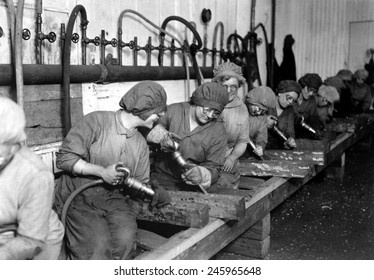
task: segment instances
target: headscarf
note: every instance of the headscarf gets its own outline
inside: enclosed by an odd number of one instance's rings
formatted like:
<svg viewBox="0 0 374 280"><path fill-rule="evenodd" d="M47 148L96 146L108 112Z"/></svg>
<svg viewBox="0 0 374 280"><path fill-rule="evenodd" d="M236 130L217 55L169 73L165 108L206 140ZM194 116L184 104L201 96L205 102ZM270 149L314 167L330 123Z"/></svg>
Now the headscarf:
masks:
<svg viewBox="0 0 374 280"><path fill-rule="evenodd" d="M334 77L329 77L325 79L324 84L328 86L332 86L337 89L338 93L339 92L343 91L341 90L347 87L346 86L343 80L340 76L332 76Z"/></svg>
<svg viewBox="0 0 374 280"><path fill-rule="evenodd" d="M291 80L282 80L278 85L276 89L276 94L290 92L296 92L299 96L302 90L301 86L295 81Z"/></svg>
<svg viewBox="0 0 374 280"><path fill-rule="evenodd" d="M217 110L217 111L222 112L224 108L229 101L229 97L228 97L226 89L221 85L217 83L213 82L206 82L198 87L193 93L191 99L191 103L199 106L206 107Z"/></svg>
<svg viewBox="0 0 374 280"><path fill-rule="evenodd" d="M6 97L0 96L0 144L15 144L24 142L26 139L25 126L26 128L26 120L24 112L20 106L10 99Z"/></svg>
<svg viewBox="0 0 374 280"><path fill-rule="evenodd" d="M306 74L298 80L298 82L303 89L306 86L310 88L314 88L317 91L322 84L322 80L320 76L318 74L314 73L308 73Z"/></svg>
<svg viewBox="0 0 374 280"><path fill-rule="evenodd" d="M353 75L351 71L347 69L342 69L338 71L337 76L341 77L344 81L351 81L352 79L352 75Z"/></svg>
<svg viewBox="0 0 374 280"><path fill-rule="evenodd" d="M159 84L155 82L151 81L144 81L140 82L131 88L121 99L119 103L120 107L128 111L144 120L153 114L156 114L166 110L166 104L167 98L166 93L163 87Z"/></svg>
<svg viewBox="0 0 374 280"><path fill-rule="evenodd" d="M319 89L318 91L318 95L325 98L332 104L338 101L339 101L340 97L338 92L335 87L331 86L322 85Z"/></svg>
<svg viewBox="0 0 374 280"><path fill-rule="evenodd" d="M240 85L244 83L246 81L243 75L241 67L231 62L225 62L215 67L213 71L213 76L214 76L212 80L214 82L220 82L219 78L223 76L225 76L234 77L238 79Z"/></svg>
<svg viewBox="0 0 374 280"><path fill-rule="evenodd" d="M275 95L273 91L270 87L264 86L260 86L253 89L247 93L246 98L246 103L249 104L257 106L261 109L266 110L270 109L271 108L275 108L276 104L276 99Z"/></svg>
<svg viewBox="0 0 374 280"><path fill-rule="evenodd" d="M358 78L364 81L365 81L369 74L367 70L363 69L360 69L354 72L356 73L353 74L353 78L355 79L359 79Z"/></svg>

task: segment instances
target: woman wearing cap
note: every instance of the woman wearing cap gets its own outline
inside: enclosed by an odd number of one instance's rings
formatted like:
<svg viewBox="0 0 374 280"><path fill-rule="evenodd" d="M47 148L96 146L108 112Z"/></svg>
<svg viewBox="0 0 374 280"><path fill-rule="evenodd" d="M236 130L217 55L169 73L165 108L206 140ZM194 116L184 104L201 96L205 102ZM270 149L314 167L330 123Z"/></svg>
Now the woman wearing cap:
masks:
<svg viewBox="0 0 374 280"><path fill-rule="evenodd" d="M247 151L250 156L253 152L260 157L264 154L264 150L266 145L268 141L268 128L267 124L268 120L267 112L271 109L275 109L276 98L274 92L270 87L264 86L260 86L249 91L246 96L246 104L248 109L249 115L249 136L256 146L256 150Z"/></svg>
<svg viewBox="0 0 374 280"><path fill-rule="evenodd" d="M186 171L182 170L170 153L159 152L155 157L155 168L151 175L152 180L156 180L165 188L169 190L199 191L198 185L206 190L217 181L219 174L218 169L222 165L224 160L227 142L226 132L222 121L219 117L224 108L229 101L225 88L217 83L208 82L199 86L193 93L190 102L175 103L168 106L167 111L160 119L159 123L172 133L177 134L180 138L180 151L184 159L189 163L191 168Z"/></svg>
<svg viewBox="0 0 374 280"><path fill-rule="evenodd" d="M365 81L369 75L367 70L363 69L358 69L353 75L353 82L349 85L351 93L351 104L350 113L361 113L365 112L369 110L372 104L372 99L371 90L369 85L365 83Z"/></svg>
<svg viewBox="0 0 374 280"><path fill-rule="evenodd" d="M239 87L244 84L245 80L242 73L241 67L231 62L226 62L219 65L213 70L213 77L212 81L220 84L224 86L227 92L229 102L225 107L221 115L228 137L228 143L224 162L217 184L216 183L217 188L238 188L240 178L239 174L235 172L235 167L238 162L238 160L245 152L249 138L249 118L247 109L245 105L237 95Z"/></svg>
<svg viewBox="0 0 374 280"><path fill-rule="evenodd" d="M115 112L107 111L97 111L87 115L78 123L74 126L64 140L57 156L57 167L65 171L56 184L56 199L55 206L60 214L64 203L72 192L84 184L101 178L104 182L101 186L87 189L74 199L69 208L66 220L66 241L68 258L75 259L126 259L135 245L135 238L137 229L136 220L136 215L131 208L129 201L129 197L122 194L118 184L124 174L115 170L115 165L121 161L130 171L132 178L148 184L150 168L148 146L143 136L138 132L137 127L146 127L151 128L166 109L166 94L161 85L151 81L145 81L137 84L128 91L119 102L121 109ZM168 202L170 198L162 188L154 190L163 194L154 196L162 200L151 203L161 205Z"/></svg>
<svg viewBox="0 0 374 280"><path fill-rule="evenodd" d="M312 73L308 73L299 79L298 82L302 88L301 93L297 101L294 105L295 117L295 130L296 138L312 138L319 139L323 136L320 130L321 126L318 120L317 109L317 103L315 98L315 94L317 93L319 88L322 84L322 79L318 74ZM317 132L314 134L312 134L307 130L301 126L301 122L304 122L313 128Z"/></svg>
<svg viewBox="0 0 374 280"><path fill-rule="evenodd" d="M276 96L275 109L269 110L269 115L274 116L277 120L277 124L276 124L280 131L287 137L287 141L285 141L276 134L273 129L269 129L268 134L268 142L266 148L269 149L284 149L282 148L291 149L296 148L294 122L294 109L293 105L297 102L302 89L300 85L296 81L290 80L282 80L278 85L276 89Z"/></svg>
<svg viewBox="0 0 374 280"><path fill-rule="evenodd" d="M335 87L331 86L322 85L319 89L317 95L316 94L317 106L317 111L318 119L321 125L320 130L324 129L326 124L331 117L332 119L334 104L335 103L339 101L339 94Z"/></svg>
<svg viewBox="0 0 374 280"><path fill-rule="evenodd" d="M53 174L36 154L25 146L26 136L25 131L26 121L24 113L17 104L8 98L0 96L0 213L0 260L22 259L58 259L64 233L63 227L56 214L52 209L54 186Z"/></svg>

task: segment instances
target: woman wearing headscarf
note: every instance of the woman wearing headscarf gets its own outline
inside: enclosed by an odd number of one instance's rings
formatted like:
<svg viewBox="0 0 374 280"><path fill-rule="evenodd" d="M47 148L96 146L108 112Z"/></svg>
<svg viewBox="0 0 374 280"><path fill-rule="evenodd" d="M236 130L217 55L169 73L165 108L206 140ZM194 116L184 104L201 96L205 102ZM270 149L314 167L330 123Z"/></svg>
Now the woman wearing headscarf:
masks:
<svg viewBox="0 0 374 280"><path fill-rule="evenodd" d="M179 150L182 156L190 166L187 171L180 167L170 153L159 152L155 157L155 168L151 175L152 180L157 180L161 186L169 190L199 191L199 187L207 189L213 184L217 182L219 175L219 169L224 162L227 143L227 135L220 115L229 100L226 89L223 86L213 82L208 82L199 86L193 93L189 102L174 103L167 107L167 112L160 118L159 123L170 132L180 136Z"/></svg>
<svg viewBox="0 0 374 280"><path fill-rule="evenodd" d="M276 118L277 122L276 125L283 134L287 137L287 141L285 141L277 134L275 132L273 128L269 129L268 134L268 142L266 148L269 149L291 149L296 148L295 136L294 121L294 109L293 105L297 102L302 89L300 85L296 81L288 80L282 80L278 85L276 89L276 96L275 109L270 109L269 114Z"/></svg>
<svg viewBox="0 0 374 280"><path fill-rule="evenodd" d="M244 153L246 150L247 144L249 141L249 118L247 109L244 103L238 96L238 89L244 84L245 80L242 73L241 67L231 62L226 62L217 66L213 71L214 78L211 80L224 86L227 92L229 102L225 107L221 114L228 138L228 143L224 163L216 186L219 188L238 188L240 177L240 175L234 171L239 159Z"/></svg>
<svg viewBox="0 0 374 280"><path fill-rule="evenodd" d="M253 152L260 157L264 154L264 150L268 141L268 118L267 114L270 109L274 110L275 108L276 99L275 95L273 91L270 87L264 86L260 86L249 91L246 96L246 104L248 109L249 115L249 136L250 138L256 146L256 149L252 151L248 149L253 149L249 145L247 150L250 156Z"/></svg>
<svg viewBox="0 0 374 280"><path fill-rule="evenodd" d="M339 94L335 87L331 86L322 85L319 89L316 95L317 105L317 112L318 120L321 126L319 129L324 130L327 122L333 117L334 102L335 103L339 101Z"/></svg>
<svg viewBox="0 0 374 280"><path fill-rule="evenodd" d="M312 73L308 73L298 80L298 82L302 89L298 99L294 105L295 117L295 134L296 138L311 138L320 139L323 135L321 131L321 125L319 122L317 115L317 103L315 98L315 94L317 94L319 88L322 84L322 79L318 74ZM305 123L315 130L315 134L311 133L300 124Z"/></svg>
<svg viewBox="0 0 374 280"><path fill-rule="evenodd" d="M353 82L349 85L351 93L351 113L361 113L365 112L369 110L372 104L372 98L370 86L364 82L368 76L368 71L364 69L358 69L353 75Z"/></svg>
<svg viewBox="0 0 374 280"><path fill-rule="evenodd" d="M119 102L121 109L115 112L109 111L97 111L87 115L73 127L64 140L57 156L56 166L65 171L56 183L56 207L59 213L71 193L82 185L100 178L105 182L101 185L84 191L73 200L68 210L66 220L66 241L68 257L72 259L126 259L135 245L137 228L136 215L131 207L130 198L122 193L122 187L118 184L124 174L115 169L116 163L121 163L130 170L131 177L145 184L149 182L150 163L149 158L149 149L144 137L138 132L137 127L151 127L166 110L166 93L160 84L150 81L145 81L137 84L128 91ZM165 195L166 191L161 188L156 188L158 184L152 184L156 192L163 194L153 196L161 201L152 201L153 205L161 205L170 201L170 197Z"/></svg>
<svg viewBox="0 0 374 280"><path fill-rule="evenodd" d="M25 146L26 137L25 130L26 121L24 112L17 104L8 98L0 96L0 221L0 260L21 259L58 259L61 247L64 231L63 227L52 207L54 190L54 179L52 173L39 157L35 153Z"/></svg>

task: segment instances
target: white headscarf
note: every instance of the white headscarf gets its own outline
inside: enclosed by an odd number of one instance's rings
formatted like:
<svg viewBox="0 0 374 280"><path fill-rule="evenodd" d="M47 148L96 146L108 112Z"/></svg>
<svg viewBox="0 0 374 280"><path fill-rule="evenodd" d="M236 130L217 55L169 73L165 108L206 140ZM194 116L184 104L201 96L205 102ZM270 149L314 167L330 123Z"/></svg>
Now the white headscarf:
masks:
<svg viewBox="0 0 374 280"><path fill-rule="evenodd" d="M15 102L10 99L6 97L0 96L0 144L15 144L24 142L26 139L25 126L26 128L26 120L25 115L22 109Z"/></svg>

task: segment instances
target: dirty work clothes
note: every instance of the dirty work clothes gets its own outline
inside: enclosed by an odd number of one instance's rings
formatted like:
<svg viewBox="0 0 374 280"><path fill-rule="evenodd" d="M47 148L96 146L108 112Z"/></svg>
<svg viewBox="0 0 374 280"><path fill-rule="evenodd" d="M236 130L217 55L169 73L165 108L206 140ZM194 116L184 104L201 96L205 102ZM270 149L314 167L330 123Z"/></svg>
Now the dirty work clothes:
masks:
<svg viewBox="0 0 374 280"><path fill-rule="evenodd" d="M268 140L267 115L254 116L250 115L249 118L249 136L257 146L261 146L264 150ZM247 149L251 149L248 145Z"/></svg>
<svg viewBox="0 0 374 280"><path fill-rule="evenodd" d="M277 116L278 120L277 126L283 133L287 138L290 137L295 138L294 121L294 111L293 106L289 106L291 107L287 107L278 117L277 114L276 109L270 109L269 111L269 115ZM273 130L274 129L269 129L268 132L268 142L266 146L266 149L284 149L284 140L277 135Z"/></svg>
<svg viewBox="0 0 374 280"><path fill-rule="evenodd" d="M235 99L226 105L221 115L228 138L228 143L226 153L226 157L230 155L237 144L242 143L247 144L249 141L249 115L248 110L244 103L238 98L240 97L235 97ZM219 178L216 184L217 188L238 188L240 177L237 171L236 164L231 172L227 172L220 170Z"/></svg>
<svg viewBox="0 0 374 280"><path fill-rule="evenodd" d="M90 163L105 167L122 161L129 169L133 178L145 183L149 181L149 150L145 140L137 130L130 131L123 126L120 116L121 111L109 112L98 111L87 115L75 126L71 130L64 140L58 153L56 163L59 168L66 171L56 182L56 208L60 215L64 203L71 193L84 184L99 179L98 177L73 175L73 166L81 158ZM85 190L73 200L67 214L66 235L67 243L71 252L69 257L81 259L113 259L126 258L135 241L135 234L136 230L135 217L129 203L129 198L120 193L118 189L105 184ZM111 246L107 247L109 241Z"/></svg>
<svg viewBox="0 0 374 280"><path fill-rule="evenodd" d="M16 233L16 237L10 232L4 233L0 233L0 259L57 259L59 255L64 232L63 227L56 214L52 209L54 186L54 180L53 175L37 155L26 147L22 147L12 160L0 173L0 232L4 232L7 229L14 228Z"/></svg>
<svg viewBox="0 0 374 280"><path fill-rule="evenodd" d="M308 100L303 100L301 104L298 103L294 104L295 119L297 120L300 116L304 117L304 122L309 125L316 130L323 130L324 128L323 122L320 118L317 111L317 102L315 97L311 96ZM311 133L304 128L298 123L295 123L295 132L296 138L311 138Z"/></svg>
<svg viewBox="0 0 374 280"><path fill-rule="evenodd" d="M359 84L352 82L354 83L349 84L349 86L351 94L351 113L360 113L365 112L369 110L372 102L372 98L370 86L364 83L360 85L357 85Z"/></svg>
<svg viewBox="0 0 374 280"><path fill-rule="evenodd" d="M237 96L233 101L226 105L221 115L224 125L225 129L227 132L228 137L227 152L226 156L230 155L234 146L239 143L249 143L249 115L248 110L244 103Z"/></svg>
<svg viewBox="0 0 374 280"><path fill-rule="evenodd" d="M190 162L207 168L211 174L211 180L212 184L216 182L219 176L218 169L222 165L225 156L227 141L227 135L221 119L213 120L208 123L198 127L191 131L189 118L190 110L190 104L187 102L182 102L169 105L166 114L159 119L160 123L169 131L177 134L181 137L180 150L184 159ZM181 178L182 171L170 153L159 152L155 157L155 169L151 176L152 180L155 179L165 188L169 190L194 190L198 191L197 187L184 184Z"/></svg>

